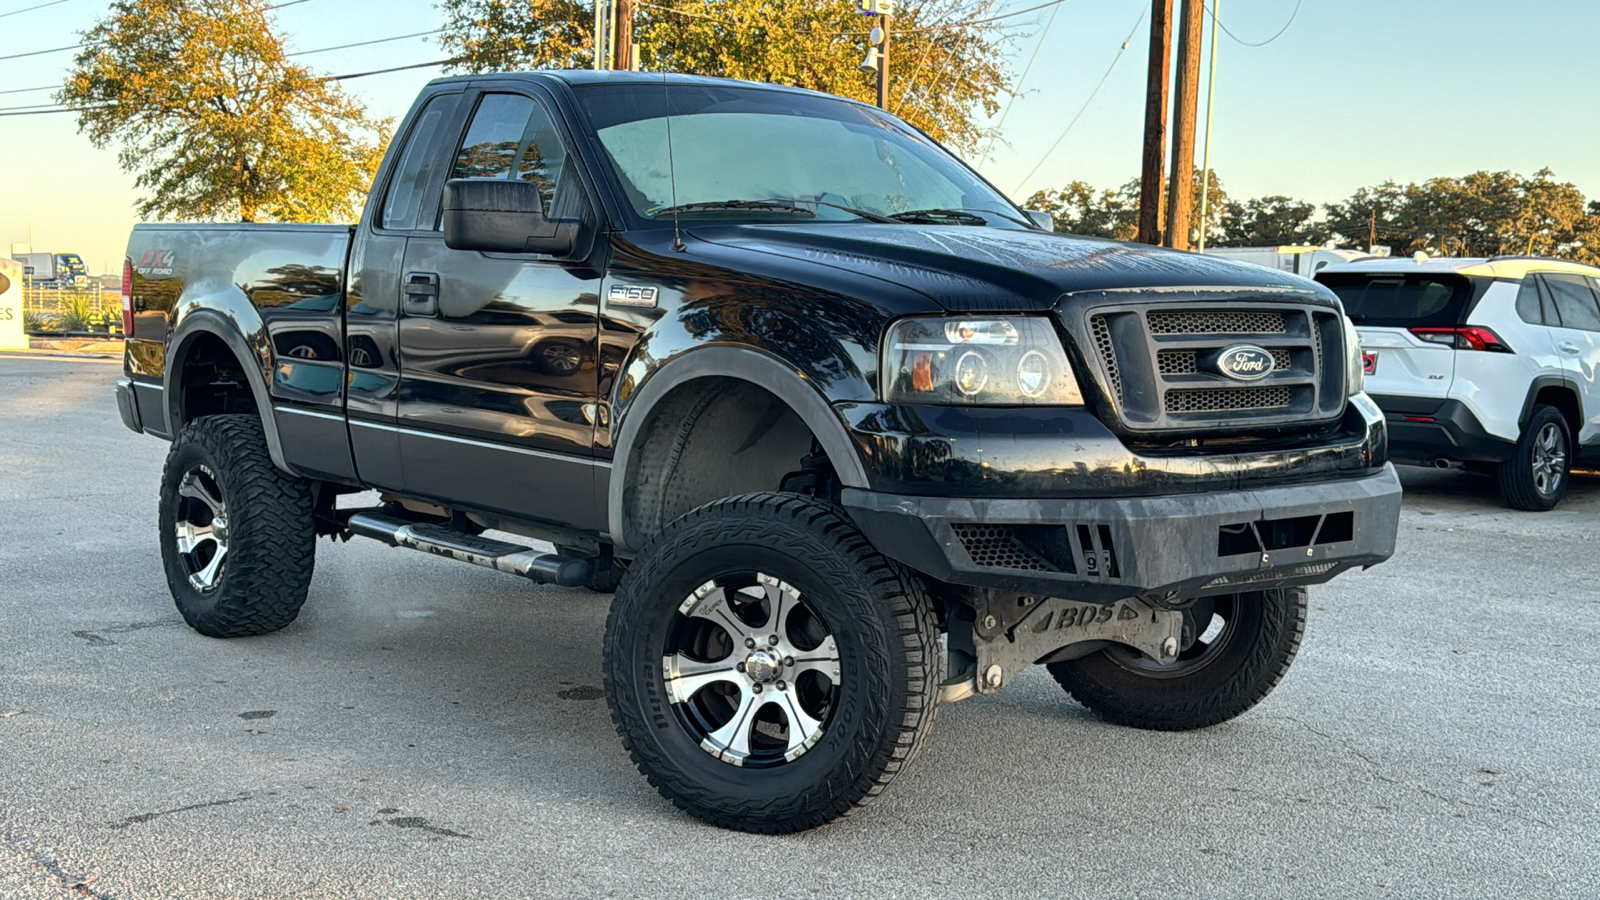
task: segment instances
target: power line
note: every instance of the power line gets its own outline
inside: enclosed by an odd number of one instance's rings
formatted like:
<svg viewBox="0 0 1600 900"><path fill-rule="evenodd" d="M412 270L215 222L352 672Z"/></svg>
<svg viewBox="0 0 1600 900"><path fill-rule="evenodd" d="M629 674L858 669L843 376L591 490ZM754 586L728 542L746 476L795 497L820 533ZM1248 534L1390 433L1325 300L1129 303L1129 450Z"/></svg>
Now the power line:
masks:
<svg viewBox="0 0 1600 900"><path fill-rule="evenodd" d="M1000 118L993 130L983 152L975 165L980 165L988 159L998 134L1005 122L1037 57L1045 42L1048 34L1061 8L1061 4L1052 8L1051 14L1040 34L1039 39L1015 86L1012 96L1008 100Z"/></svg>
<svg viewBox="0 0 1600 900"><path fill-rule="evenodd" d="M82 45L81 44L15 54L0 57L0 61L23 58L79 49Z"/></svg>
<svg viewBox="0 0 1600 900"><path fill-rule="evenodd" d="M45 3L5 13L0 13L0 18L4 18L49 7L67 2L67 0L53 0Z"/></svg>
<svg viewBox="0 0 1600 900"><path fill-rule="evenodd" d="M301 56L373 45L438 34L445 29L442 27L437 29L409 34L326 47L286 54L288 56Z"/></svg>
<svg viewBox="0 0 1600 900"><path fill-rule="evenodd" d="M1027 182L1038 170L1071 131L1095 98L1126 51L1134 35L1144 20L1145 11L1141 10L1140 16L1100 80L1073 118L1039 161L1019 183L1014 193L1020 192Z"/></svg>
<svg viewBox="0 0 1600 900"><path fill-rule="evenodd" d="M0 95L34 92L57 89L62 85L53 83L52 85L38 87L17 89L0 90Z"/></svg>
<svg viewBox="0 0 1600 900"><path fill-rule="evenodd" d="M0 57L1 61L30 57L65 51L81 49L84 45L74 45L9 55ZM308 0L286 0L288 1L265 7L269 11L310 1ZM53 0L53 2L3 15L12 15L53 5L67 0Z"/></svg>
<svg viewBox="0 0 1600 900"><path fill-rule="evenodd" d="M1237 37L1216 15L1215 10L1210 8L1210 4L1207 4L1207 8L1211 13L1213 21L1229 38L1246 47L1260 47L1272 43L1284 34L1295 20L1304 0L1297 0L1289 19L1280 30L1262 42L1248 42Z"/></svg>
<svg viewBox="0 0 1600 900"><path fill-rule="evenodd" d="M416 69L442 66L463 61L463 58L450 58L428 62L353 73L322 77L315 80L322 81L342 81L371 76Z"/></svg>

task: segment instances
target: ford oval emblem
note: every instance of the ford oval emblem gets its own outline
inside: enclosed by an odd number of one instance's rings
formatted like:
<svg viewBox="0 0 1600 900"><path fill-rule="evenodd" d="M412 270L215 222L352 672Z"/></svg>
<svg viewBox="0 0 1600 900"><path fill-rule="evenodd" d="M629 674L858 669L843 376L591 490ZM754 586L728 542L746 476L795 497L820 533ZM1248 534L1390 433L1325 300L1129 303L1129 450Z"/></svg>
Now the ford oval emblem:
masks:
<svg viewBox="0 0 1600 900"><path fill-rule="evenodd" d="M1236 345L1225 349L1218 355L1216 363L1217 371L1224 376L1240 381L1256 381L1265 378L1275 370L1275 361L1271 353L1259 347L1251 345Z"/></svg>

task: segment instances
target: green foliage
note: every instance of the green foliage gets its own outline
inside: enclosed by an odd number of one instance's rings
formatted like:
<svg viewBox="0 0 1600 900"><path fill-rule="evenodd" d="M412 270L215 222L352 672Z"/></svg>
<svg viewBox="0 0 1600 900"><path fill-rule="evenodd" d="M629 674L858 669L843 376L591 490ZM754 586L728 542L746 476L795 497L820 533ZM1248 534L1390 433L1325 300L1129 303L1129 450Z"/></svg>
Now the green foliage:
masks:
<svg viewBox="0 0 1600 900"><path fill-rule="evenodd" d="M1136 238L1141 188L1140 180L1136 177L1114 190L1109 189L1097 192L1087 182L1075 181L1058 191L1038 191L1023 205L1028 208L1046 211L1052 215L1056 231L1130 241ZM1209 172L1206 218L1208 225L1208 243L1214 243L1210 236L1217 234L1223 223L1228 202L1226 190L1214 169ZM1197 171L1194 177L1194 199L1190 217L1190 233L1197 235L1201 219L1200 202L1201 173Z"/></svg>
<svg viewBox="0 0 1600 900"><path fill-rule="evenodd" d="M115 0L103 20L85 33L71 73L55 100L79 108L78 127L98 147L119 144L119 161L148 195L139 204L140 215L184 220L301 221L354 220L388 139L389 121L374 121L335 84L289 62L265 0Z"/></svg>
<svg viewBox="0 0 1600 900"><path fill-rule="evenodd" d="M59 324L56 317L33 311L24 311L24 332L31 334L38 333L55 332L63 330Z"/></svg>
<svg viewBox="0 0 1600 900"><path fill-rule="evenodd" d="M877 76L860 70L871 22L842 0L803 2L786 0L677 0L675 11L661 8L667 4L634 7L634 34L641 67L791 85L874 102ZM991 117L1011 90L1012 77L1005 53L1012 34L1002 23L975 23L999 11L999 0L901 0L891 27L890 110L940 140L971 151L981 136L978 112ZM460 61L461 71L477 72L522 68L587 68L593 59L593 5L569 0L441 0L447 21L442 42Z"/></svg>
<svg viewBox="0 0 1600 900"><path fill-rule="evenodd" d="M1208 245L1217 246L1251 247L1289 245L1321 245L1330 238L1327 224L1316 220L1317 209L1314 204L1279 195L1266 197L1227 202L1222 212L1219 232L1208 238Z"/></svg>
<svg viewBox="0 0 1600 900"><path fill-rule="evenodd" d="M1447 256L1489 256L1507 254L1527 254L1562 257L1600 265L1600 203L1587 201L1573 183L1557 181L1550 169L1542 169L1529 178L1507 171L1478 171L1462 177L1442 177L1405 185L1391 181L1361 189L1342 202L1327 205L1327 225L1344 243L1365 247L1372 232L1376 243L1389 245L1395 254L1404 255L1420 251Z"/></svg>

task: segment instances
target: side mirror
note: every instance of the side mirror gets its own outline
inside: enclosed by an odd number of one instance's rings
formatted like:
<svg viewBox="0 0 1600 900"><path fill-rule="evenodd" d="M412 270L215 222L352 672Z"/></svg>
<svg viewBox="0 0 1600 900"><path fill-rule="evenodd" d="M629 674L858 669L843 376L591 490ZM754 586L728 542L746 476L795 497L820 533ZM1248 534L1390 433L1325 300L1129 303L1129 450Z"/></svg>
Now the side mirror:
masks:
<svg viewBox="0 0 1600 900"><path fill-rule="evenodd" d="M1025 211L1027 216L1032 222L1036 226L1042 230L1049 232L1053 232L1055 228L1052 215L1048 212L1040 210L1029 209Z"/></svg>
<svg viewBox="0 0 1600 900"><path fill-rule="evenodd" d="M547 219L538 185L520 180L485 179L456 179L447 182L444 189L442 222L446 247L457 250L516 253L567 254L574 247L578 222Z"/></svg>

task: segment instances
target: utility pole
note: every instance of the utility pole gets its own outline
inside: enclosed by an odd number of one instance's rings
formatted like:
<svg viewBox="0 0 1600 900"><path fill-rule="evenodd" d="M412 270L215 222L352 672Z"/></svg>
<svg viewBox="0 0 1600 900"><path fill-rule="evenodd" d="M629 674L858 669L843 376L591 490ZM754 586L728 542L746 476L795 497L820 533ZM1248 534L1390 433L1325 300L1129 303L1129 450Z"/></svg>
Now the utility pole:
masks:
<svg viewBox="0 0 1600 900"><path fill-rule="evenodd" d="M1195 139L1198 98L1198 89L1204 6L1202 0L1183 0L1178 49L1179 61L1175 87L1174 133L1166 228L1166 246L1187 251L1190 246L1190 216L1192 207Z"/></svg>
<svg viewBox="0 0 1600 900"><path fill-rule="evenodd" d="M1369 253L1374 251L1371 249L1376 246L1376 207L1373 207L1370 212L1369 229Z"/></svg>
<svg viewBox="0 0 1600 900"><path fill-rule="evenodd" d="M1205 136L1203 153L1200 209L1197 251L1203 253L1205 249L1208 225L1208 214L1209 184L1211 177L1210 156L1215 92L1218 16L1221 0L1212 0L1210 9L1212 23L1208 83L1208 94L1205 123Z"/></svg>
<svg viewBox="0 0 1600 900"><path fill-rule="evenodd" d="M1171 25L1173 0L1152 0L1151 29L1147 85L1147 98L1137 242L1158 245L1162 244L1162 224L1161 219L1168 102L1171 61Z"/></svg>
<svg viewBox="0 0 1600 900"><path fill-rule="evenodd" d="M635 69L633 34L633 10L634 0L615 0L616 8L615 59L615 67L627 71Z"/></svg>
<svg viewBox="0 0 1600 900"><path fill-rule="evenodd" d="M895 0L854 0L854 6L857 12L876 20L869 36L869 50L866 58L859 67L862 71L873 72L877 75L876 104L880 109L887 109L889 90L890 29Z"/></svg>
<svg viewBox="0 0 1600 900"><path fill-rule="evenodd" d="M879 66L877 76L877 106L881 109L887 110L889 91L890 39L890 28L892 17L892 7L888 7L885 11L879 14L880 23L878 27L882 29L881 40L879 44Z"/></svg>

